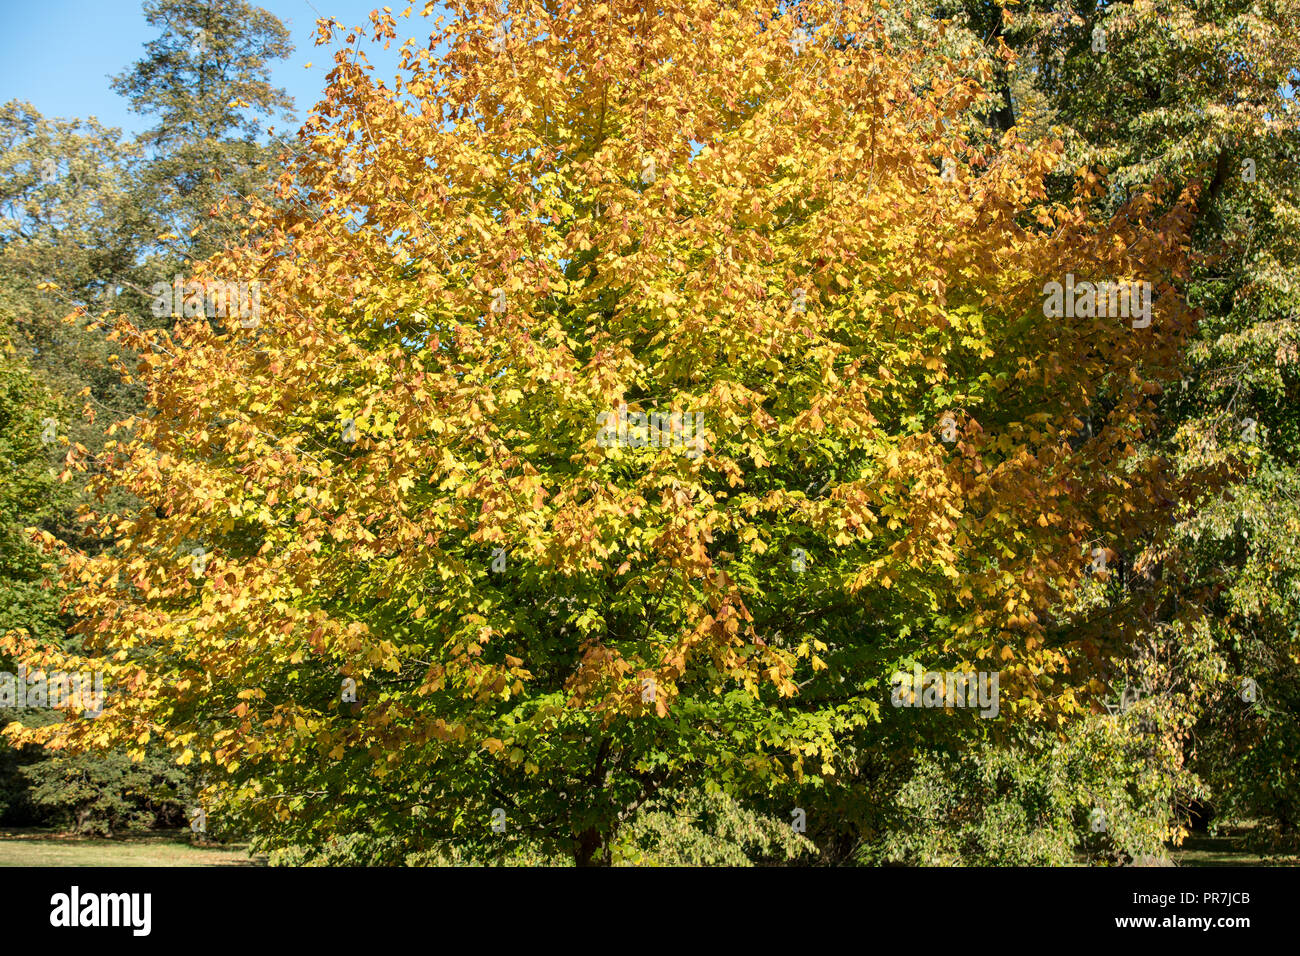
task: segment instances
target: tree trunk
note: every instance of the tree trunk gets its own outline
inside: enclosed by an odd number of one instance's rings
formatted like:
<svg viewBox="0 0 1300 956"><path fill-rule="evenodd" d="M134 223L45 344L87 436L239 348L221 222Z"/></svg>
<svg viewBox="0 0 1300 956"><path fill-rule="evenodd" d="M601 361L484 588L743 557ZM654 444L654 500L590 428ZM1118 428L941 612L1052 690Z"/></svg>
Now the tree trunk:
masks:
<svg viewBox="0 0 1300 956"><path fill-rule="evenodd" d="M597 853L603 848L603 841L599 832L594 826L585 830L576 837L574 858L577 866L590 866L601 865L602 861L596 859Z"/></svg>

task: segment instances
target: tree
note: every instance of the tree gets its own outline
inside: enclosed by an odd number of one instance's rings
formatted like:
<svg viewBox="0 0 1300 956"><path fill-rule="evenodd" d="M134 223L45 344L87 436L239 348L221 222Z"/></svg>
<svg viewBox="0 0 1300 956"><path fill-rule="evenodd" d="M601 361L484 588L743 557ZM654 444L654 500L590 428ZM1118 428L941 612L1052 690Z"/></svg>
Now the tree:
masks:
<svg viewBox="0 0 1300 956"><path fill-rule="evenodd" d="M112 308L148 315L145 281L149 266L137 218L129 211L130 177L138 154L120 139L120 132L91 121L49 120L28 105L12 102L0 109L0 198L5 214L0 224L0 270L5 292L2 306L14 345L41 384L55 396L58 433L98 454L102 448L104 424L125 418L143 406L143 395L116 372L112 346L93 325ZM83 548L91 545L78 537L75 516L76 495L64 496L65 512L58 524L59 535ZM41 446L39 460L47 466L47 446ZM94 411L93 418L80 414L87 403Z"/></svg>
<svg viewBox="0 0 1300 956"><path fill-rule="evenodd" d="M1200 197L1190 243L1194 267L1186 294L1205 315L1189 350L1185 379L1162 401L1163 428L1146 453L1162 455L1191 480L1171 504L1161 532L1145 542L1160 594L1146 630L1162 648L1196 643L1199 671L1218 669L1211 681L1185 671L1165 675L1168 689L1201 683L1187 710L1200 721L1184 744L1189 766L1210 782L1215 806L1227 815L1262 818L1261 831L1293 837L1300 810L1291 754L1300 743L1300 643L1300 513L1296 510L1297 370L1296 320L1300 313L1300 251L1294 226L1300 209L1300 128L1294 111L1294 85L1300 78L1300 6L1290 0L1197 4L1174 1L1112 4L1029 3L1020 8L981 5L986 17L1006 18L1006 40L1033 69L1033 81L1063 128L1072 161L1108 167L1113 185L1103 208L1121 204L1126 194L1158 179L1196 186Z"/></svg>
<svg viewBox="0 0 1300 956"><path fill-rule="evenodd" d="M287 32L275 17L245 3L158 3L146 6L146 16L165 33L149 46L149 56L115 83L138 111L158 113L162 122L136 145L122 142L120 132L90 121L47 120L28 104L8 103L0 111L0 199L6 214L0 225L0 322L14 331L12 348L49 402L46 416L55 420L53 442L18 444L21 454L13 459L15 494L28 488L19 474L45 474L69 448L85 450L92 461L101 460L109 426L126 421L145 407L141 388L119 372L137 361L130 351L107 340L99 320L112 307L146 328L172 324L170 310L158 310L156 286L169 287L190 256L206 254L231 239L219 234L226 221L209 217L213 206L254 191L272 178L265 168L276 149L257 141L263 132L256 117L291 107L291 100L267 81L268 62L289 52ZM129 766L123 751L64 759L28 748L20 754L5 747L0 757L8 771L23 762L22 774L6 772L10 823L33 821L101 831L143 820L178 818L186 787L178 783L177 769L151 747L142 766ZM59 593L43 578L33 578L25 527L33 526L84 553L95 554L113 540L78 522L76 508L92 501L85 488L94 468L88 474L67 473L24 522L9 513L1 530L6 548L0 580L7 601L0 619L0 633L17 627L53 651L63 651L66 620L57 615ZM140 506L124 490L105 483L98 507L118 512ZM6 712L3 716L41 724L56 716L46 711Z"/></svg>
<svg viewBox="0 0 1300 956"><path fill-rule="evenodd" d="M194 283L256 275L262 308L257 323L211 322L197 311L171 335L120 323L117 335L137 352L152 413L111 452L111 473L148 506L101 520L117 536L112 554L68 557L79 630L118 688L101 719L10 733L70 749L161 738L182 763L204 767L212 810L252 824L266 846L313 845L363 828L419 851L449 839L480 849L538 840L584 863L605 861L622 822L656 795L709 783L784 800L848 771L885 710L934 729L933 715L890 709L890 675L913 664L1000 673L1003 720L1055 720L1084 709L1095 650L1059 610L1088 583L1093 543L1140 529L1168 479L1157 459L1132 462L1191 323L1177 293L1186 209L1142 195L1105 222L1083 211L1099 180L1085 169L1070 203L1044 199L1060 150L982 136L968 114L982 94L969 63L894 43L866 3L810 5L799 22L705 0L678 11L551 3L457 6L424 43L406 43L402 85L375 86L358 52L340 51L328 96L306 128L312 147L280 184L281 204L240 223L250 241L203 264ZM1126 317L1052 314L1049 282L1148 282L1150 312ZM979 719L953 712L948 727L979 738ZM395 18L376 16L374 38L395 39ZM13 651L63 660L11 639Z"/></svg>
<svg viewBox="0 0 1300 956"><path fill-rule="evenodd" d="M45 559L22 530L28 527L52 526L61 494L52 466L58 462L58 449L47 423L56 407L49 394L41 388L12 342L7 323L0 325L0 466L5 479L0 485L0 589L0 632L21 627L42 637L59 633L57 600L50 591Z"/></svg>
<svg viewBox="0 0 1300 956"><path fill-rule="evenodd" d="M237 238L236 215L217 215L217 210L233 203L240 211L247 196L265 185L269 177L266 170L278 149L260 141L267 132L262 118L291 120L293 101L285 91L269 83L269 65L293 52L287 29L276 16L243 0L149 0L144 5L146 21L162 35L146 44L147 55L111 83L139 114L158 116L158 124L140 138L149 155L134 198L137 208L146 211L164 248L187 263L205 258Z"/></svg>
<svg viewBox="0 0 1300 956"><path fill-rule="evenodd" d="M62 632L57 590L52 587L57 575L24 531L31 526L56 527L62 490L53 475L59 447L52 442L48 423L56 407L49 394L41 387L13 343L8 319L0 312L0 634L20 628L35 640L56 641ZM0 744L0 817L18 810L24 802L24 788L18 784L21 761L18 750ZM0 725L19 715L13 708L0 705ZM0 671L9 671L10 658L0 655Z"/></svg>

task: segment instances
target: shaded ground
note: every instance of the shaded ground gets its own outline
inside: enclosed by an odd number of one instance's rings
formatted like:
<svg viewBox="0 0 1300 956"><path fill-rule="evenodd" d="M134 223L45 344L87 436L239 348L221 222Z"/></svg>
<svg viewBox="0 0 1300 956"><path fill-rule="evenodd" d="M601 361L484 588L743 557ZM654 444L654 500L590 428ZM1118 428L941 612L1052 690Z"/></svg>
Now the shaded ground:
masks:
<svg viewBox="0 0 1300 956"><path fill-rule="evenodd" d="M69 836L45 829L0 829L0 867L41 867L62 866L85 867L114 866L259 866L265 863L264 857L251 857L243 845L205 847L192 845L188 830L110 839ZM1263 855L1245 846L1248 830L1237 827L1214 836L1194 832L1179 849L1170 851L1169 856L1175 865L1185 867L1247 866L1300 866L1300 855Z"/></svg>
<svg viewBox="0 0 1300 956"><path fill-rule="evenodd" d="M1170 856L1178 866L1206 867L1223 866L1300 866L1300 857L1295 854L1263 854L1246 846L1248 827L1226 828L1217 835L1195 832L1188 837L1180 848L1171 852Z"/></svg>
<svg viewBox="0 0 1300 956"><path fill-rule="evenodd" d="M262 866L263 859L250 857L244 846L201 847L192 845L187 831L142 835L113 839L67 836L50 830L22 829L18 830L0 830L0 866L25 866L42 867L61 866L88 867L111 866Z"/></svg>

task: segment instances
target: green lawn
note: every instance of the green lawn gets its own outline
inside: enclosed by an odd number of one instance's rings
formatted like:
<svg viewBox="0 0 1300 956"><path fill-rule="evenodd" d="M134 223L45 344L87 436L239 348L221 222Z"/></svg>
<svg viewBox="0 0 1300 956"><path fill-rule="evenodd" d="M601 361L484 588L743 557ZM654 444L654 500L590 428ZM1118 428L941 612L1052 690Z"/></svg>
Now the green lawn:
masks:
<svg viewBox="0 0 1300 956"><path fill-rule="evenodd" d="M0 830L0 866L84 866L264 866L264 858L250 856L244 846L200 847L192 845L187 831L109 839L66 836L51 830L24 829L20 830ZM1300 856L1261 856L1242 847L1243 831L1235 830L1215 836L1196 834L1188 838L1183 846L1169 854L1175 865L1187 867L1240 866L1300 866Z"/></svg>
<svg viewBox="0 0 1300 956"><path fill-rule="evenodd" d="M73 837L46 830L0 830L0 866L28 866L41 867L64 866L262 866L262 859L251 857L243 846L197 847L190 844L187 831L112 839Z"/></svg>

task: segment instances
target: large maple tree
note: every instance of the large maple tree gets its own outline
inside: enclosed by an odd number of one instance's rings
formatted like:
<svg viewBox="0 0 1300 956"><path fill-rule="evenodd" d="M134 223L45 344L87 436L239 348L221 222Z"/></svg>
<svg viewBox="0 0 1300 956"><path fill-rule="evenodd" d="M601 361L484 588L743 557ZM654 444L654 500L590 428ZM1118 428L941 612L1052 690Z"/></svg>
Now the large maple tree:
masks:
<svg viewBox="0 0 1300 956"><path fill-rule="evenodd" d="M347 41L278 189L285 205L249 218L246 246L205 262L194 280L258 282L261 309L254 321L194 315L172 334L118 327L137 352L150 407L109 451L111 480L150 504L139 512L93 515L118 543L101 557L66 556L81 631L110 692L103 716L10 734L75 749L155 738L208 769L209 820L233 814L276 847L366 828L418 844L539 838L585 862L601 859L621 821L661 788L706 781L749 791L842 773L890 698L889 675L913 665L1001 672L1001 721L1052 718L1083 707L1089 648L1061 626L1060 606L1090 574L1094 550L1142 525L1165 478L1158 459L1132 459L1190 322L1178 295L1186 212L1176 197L1140 196L1105 223L1085 213L1099 178L1080 169L1075 203L1048 203L1043 183L1060 161L1060 147L989 138L970 112L982 90L940 24L922 47L894 42L872 3L801 4L799 16L759 14L727 1L573 3L454 4L422 40L405 42L399 82L375 83L351 31L322 20L321 41ZM1067 278L1151 282L1152 320L1046 317L1044 285ZM8 647L50 667L84 664L9 638ZM396 18L376 12L368 32L395 41Z"/></svg>

